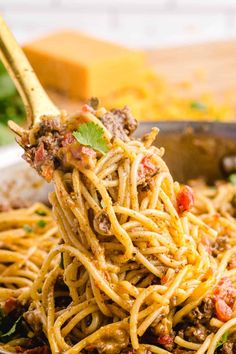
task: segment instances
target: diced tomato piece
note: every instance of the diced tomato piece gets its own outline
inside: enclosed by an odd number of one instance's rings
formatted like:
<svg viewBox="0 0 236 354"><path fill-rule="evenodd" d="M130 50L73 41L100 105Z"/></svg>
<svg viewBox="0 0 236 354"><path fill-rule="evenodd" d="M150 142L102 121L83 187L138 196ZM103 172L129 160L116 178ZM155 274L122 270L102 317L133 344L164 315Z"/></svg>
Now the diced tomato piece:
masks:
<svg viewBox="0 0 236 354"><path fill-rule="evenodd" d="M163 285L168 282L168 277L165 275L161 277L161 284Z"/></svg>
<svg viewBox="0 0 236 354"><path fill-rule="evenodd" d="M72 146L71 146L70 150L73 157L74 158L80 160L81 160L85 157L90 157L94 158L96 157L96 153L92 148L85 146L80 145L76 143Z"/></svg>
<svg viewBox="0 0 236 354"><path fill-rule="evenodd" d="M143 158L140 163L138 173L139 178L142 179L149 175L152 175L157 169L157 167L151 162L150 158L146 156L146 157Z"/></svg>
<svg viewBox="0 0 236 354"><path fill-rule="evenodd" d="M216 316L220 321L225 322L231 319L232 317L233 312L230 306L228 306L226 302L223 299L219 298L218 298L215 303Z"/></svg>
<svg viewBox="0 0 236 354"><path fill-rule="evenodd" d="M168 334L166 335L159 336L157 342L162 345L168 345L172 344L174 339L173 336L172 336Z"/></svg>
<svg viewBox="0 0 236 354"><path fill-rule="evenodd" d="M75 143L71 145L70 145L68 150L70 153L68 156L68 162L73 165L79 165L84 168L88 168L89 169L94 167L95 166L96 158L96 153L92 148L85 146L78 144L80 143Z"/></svg>
<svg viewBox="0 0 236 354"><path fill-rule="evenodd" d="M92 148L85 146L81 146L81 153L90 157L96 157L96 153Z"/></svg>
<svg viewBox="0 0 236 354"><path fill-rule="evenodd" d="M82 112L86 113L89 112L94 112L94 109L90 106L88 104L84 104L81 108Z"/></svg>
<svg viewBox="0 0 236 354"><path fill-rule="evenodd" d="M45 151L44 146L42 142L36 150L35 153L34 161L37 165L38 164L44 161L45 158L47 154L46 149Z"/></svg>
<svg viewBox="0 0 236 354"><path fill-rule="evenodd" d="M219 295L220 297L224 297L225 293L226 290L230 288L233 288L233 285L231 279L227 277L223 277L223 279L222 277L218 283L217 287L215 288L214 293L215 295Z"/></svg>
<svg viewBox="0 0 236 354"><path fill-rule="evenodd" d="M8 299L7 299L4 305L4 313L7 315L11 312L17 308L17 300L14 298L10 298Z"/></svg>
<svg viewBox="0 0 236 354"><path fill-rule="evenodd" d="M224 278L221 278L217 286L214 291L214 296L215 300L221 299L225 301L227 305L231 306L233 305L236 294L236 292L233 286L231 279L227 277L222 277Z"/></svg>
<svg viewBox="0 0 236 354"><path fill-rule="evenodd" d="M146 156L147 157L144 157L141 161L141 163L144 167L144 169L154 171L156 170L156 166L151 162L150 158Z"/></svg>
<svg viewBox="0 0 236 354"><path fill-rule="evenodd" d="M66 133L62 141L62 146L64 146L64 147L75 142L75 138L72 133L72 131L71 133L70 131Z"/></svg>
<svg viewBox="0 0 236 354"><path fill-rule="evenodd" d="M180 191L178 192L177 197L177 205L178 213L181 214L186 211L188 211L193 207L194 203L194 197L192 188L186 185L187 186L182 187Z"/></svg>

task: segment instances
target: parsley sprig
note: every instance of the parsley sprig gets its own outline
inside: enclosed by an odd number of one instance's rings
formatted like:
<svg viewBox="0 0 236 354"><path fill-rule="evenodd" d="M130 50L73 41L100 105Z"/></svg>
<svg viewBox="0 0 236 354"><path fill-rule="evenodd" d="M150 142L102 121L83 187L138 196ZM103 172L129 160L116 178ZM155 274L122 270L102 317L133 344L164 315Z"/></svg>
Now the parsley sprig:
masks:
<svg viewBox="0 0 236 354"><path fill-rule="evenodd" d="M228 338L228 332L226 331L222 336L220 340L218 342L216 348L217 348L221 346L227 342Z"/></svg>
<svg viewBox="0 0 236 354"><path fill-rule="evenodd" d="M73 132L73 135L80 144L87 146L89 146L95 150L100 152L100 153L104 154L108 151L108 147L107 142L104 137L104 130L98 125L93 122L88 122L80 125L77 131Z"/></svg>
<svg viewBox="0 0 236 354"><path fill-rule="evenodd" d="M47 224L45 220L41 219L43 220L39 220L37 223L37 224L40 228L44 228L46 225Z"/></svg>
<svg viewBox="0 0 236 354"><path fill-rule="evenodd" d="M1 340L6 339L8 339L15 334L17 330L17 326L19 325L22 318L22 316L20 316L14 323L10 329L7 332L3 333L1 331L0 336L0 338Z"/></svg>
<svg viewBox="0 0 236 354"><path fill-rule="evenodd" d="M28 327L24 320L23 316L24 308L20 306L18 309L14 310L7 315L4 312L3 308L0 307L0 342L5 343L6 343L13 339L20 338L24 338L30 329Z"/></svg>

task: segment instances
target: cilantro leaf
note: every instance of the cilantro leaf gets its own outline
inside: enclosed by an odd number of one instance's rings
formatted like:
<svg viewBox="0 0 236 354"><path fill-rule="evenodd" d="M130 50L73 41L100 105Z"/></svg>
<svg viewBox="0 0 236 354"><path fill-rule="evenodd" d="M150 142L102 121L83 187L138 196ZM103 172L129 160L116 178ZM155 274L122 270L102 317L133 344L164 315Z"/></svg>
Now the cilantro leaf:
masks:
<svg viewBox="0 0 236 354"><path fill-rule="evenodd" d="M0 333L0 339L4 339L4 338L12 336L14 333L15 335L16 330L18 325L21 320L22 316L20 316L15 322L11 328L5 333L4 334Z"/></svg>
<svg viewBox="0 0 236 354"><path fill-rule="evenodd" d="M46 225L47 224L46 221L42 220L39 220L37 223L37 224L40 228L44 228Z"/></svg>
<svg viewBox="0 0 236 354"><path fill-rule="evenodd" d="M104 132L102 128L93 122L88 122L80 125L78 130L74 132L73 131L73 135L77 140L80 144L84 145L89 146L95 150L96 150L104 154L108 151L108 146L106 141L103 136Z"/></svg>
<svg viewBox="0 0 236 354"><path fill-rule="evenodd" d="M45 216L48 214L43 210L37 210L36 213L37 214L41 216Z"/></svg>
<svg viewBox="0 0 236 354"><path fill-rule="evenodd" d="M221 338L218 342L216 348L220 347L221 346L225 343L227 342L228 336L228 332L226 331L222 336Z"/></svg>
<svg viewBox="0 0 236 354"><path fill-rule="evenodd" d="M27 233L31 233L33 230L31 226L27 224L26 223L23 227L24 231Z"/></svg>
<svg viewBox="0 0 236 354"><path fill-rule="evenodd" d="M203 103L199 101L192 101L190 105L191 108L199 111L205 111L207 108L207 106Z"/></svg>
<svg viewBox="0 0 236 354"><path fill-rule="evenodd" d="M236 185L236 173L231 173L233 174L230 174L228 178L230 183L233 185Z"/></svg>

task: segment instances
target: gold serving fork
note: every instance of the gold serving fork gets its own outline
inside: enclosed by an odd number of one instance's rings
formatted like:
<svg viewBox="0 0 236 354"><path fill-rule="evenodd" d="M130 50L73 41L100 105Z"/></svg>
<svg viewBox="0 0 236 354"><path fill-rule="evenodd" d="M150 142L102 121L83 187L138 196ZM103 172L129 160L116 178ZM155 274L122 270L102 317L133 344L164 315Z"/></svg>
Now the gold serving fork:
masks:
<svg viewBox="0 0 236 354"><path fill-rule="evenodd" d="M39 124L43 116L44 117L54 117L60 115L60 111L53 103L48 96L40 83L23 51L19 45L2 17L0 15L0 58L14 82L23 101L27 118L28 128L31 128L35 125ZM24 131L25 130L12 121L9 121L9 127L17 135L21 136Z"/></svg>

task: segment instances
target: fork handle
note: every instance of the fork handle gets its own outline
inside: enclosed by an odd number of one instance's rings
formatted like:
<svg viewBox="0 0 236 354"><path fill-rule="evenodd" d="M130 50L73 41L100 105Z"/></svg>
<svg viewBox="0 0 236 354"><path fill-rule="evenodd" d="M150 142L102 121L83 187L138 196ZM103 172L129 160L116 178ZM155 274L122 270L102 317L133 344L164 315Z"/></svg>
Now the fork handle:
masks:
<svg viewBox="0 0 236 354"><path fill-rule="evenodd" d="M30 126L40 122L41 116L57 116L61 113L52 102L41 85L30 64L23 51L16 41L12 33L1 16L0 17L0 58L14 82L19 93L20 94L24 104L27 116L28 124Z"/></svg>

